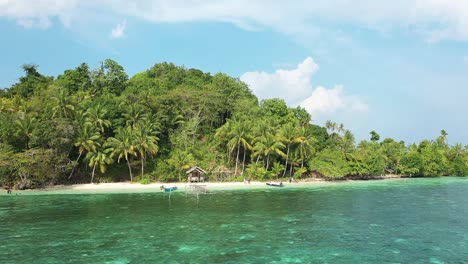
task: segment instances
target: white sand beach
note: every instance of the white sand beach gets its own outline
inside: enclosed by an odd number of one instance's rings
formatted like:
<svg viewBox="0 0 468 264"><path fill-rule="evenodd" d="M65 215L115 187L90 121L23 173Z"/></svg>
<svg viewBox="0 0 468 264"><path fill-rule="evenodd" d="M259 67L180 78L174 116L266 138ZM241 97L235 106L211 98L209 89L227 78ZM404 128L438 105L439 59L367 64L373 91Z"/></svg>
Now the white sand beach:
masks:
<svg viewBox="0 0 468 264"><path fill-rule="evenodd" d="M13 193L26 195L31 194L67 194L118 193L147 193L162 192L161 186L168 188L177 187L177 191L180 192L190 189L190 183L167 183L157 182L149 184L144 184L128 182L118 182L116 183L103 183L64 185L56 185L40 189L26 190L14 190ZM214 182L192 183L201 186L209 191L232 190L244 190L249 189L253 190L257 189L278 188L266 185L266 182L253 181L249 183L239 182ZM327 186L346 183L349 182L365 182L367 181L356 180L328 181L321 179L307 179L309 180L290 183L286 181L282 181L284 188L305 188L315 186ZM393 179L398 180L402 178L397 178L389 177L387 180ZM7 194L2 192L0 195Z"/></svg>
<svg viewBox="0 0 468 264"><path fill-rule="evenodd" d="M118 182L116 183L100 183L86 184L64 185L56 185L40 189L26 190L14 190L13 193L20 194L50 194L101 193L141 193L162 192L161 185L167 188L176 187L178 191L184 191L188 189L190 184L188 183L167 183L157 182L149 184L144 184L128 182ZM243 182L214 182L192 183L203 187L209 191L220 190L253 189L278 188L267 186L265 182L253 181L247 184ZM322 180L315 180L306 182L290 183L283 181L284 187L304 187L316 184L332 184L335 182L331 182Z"/></svg>

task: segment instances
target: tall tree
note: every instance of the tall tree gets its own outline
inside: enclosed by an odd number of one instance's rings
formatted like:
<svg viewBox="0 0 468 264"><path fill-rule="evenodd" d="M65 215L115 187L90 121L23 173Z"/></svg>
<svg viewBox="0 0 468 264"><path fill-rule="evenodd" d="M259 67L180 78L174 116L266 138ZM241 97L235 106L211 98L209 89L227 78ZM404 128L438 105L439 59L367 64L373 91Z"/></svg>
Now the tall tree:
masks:
<svg viewBox="0 0 468 264"><path fill-rule="evenodd" d="M90 123L91 123L99 129L101 133L104 133L106 128L110 127L112 123L111 122L111 121L107 119L106 114L107 116L108 111L103 105L99 104L98 104L93 107L89 108L86 113L86 115Z"/></svg>
<svg viewBox="0 0 468 264"><path fill-rule="evenodd" d="M286 154L285 163L285 167L283 173L283 177L285 176L288 166L290 151L291 145L293 144L302 142L305 138L303 136L299 135L298 129L291 123L287 123L281 127L279 131L279 138L286 146L287 151Z"/></svg>
<svg viewBox="0 0 468 264"><path fill-rule="evenodd" d="M69 118L73 116L75 111L75 107L72 98L65 89L61 88L59 88L56 94L52 98L55 103L52 110L53 110L53 116L56 117L65 118Z"/></svg>
<svg viewBox="0 0 468 264"><path fill-rule="evenodd" d="M108 165L112 164L113 161L111 157L111 149L107 148L100 147L95 151L91 151L86 155L86 159L89 161L89 165L92 169L91 183L93 183L95 174L95 170L98 165L101 173L105 173Z"/></svg>
<svg viewBox="0 0 468 264"><path fill-rule="evenodd" d="M74 145L78 148L78 152L79 154L75 162L77 164L73 168L68 178L69 179L72 177L76 167L77 167L80 159L84 152L93 152L97 153L97 148L101 146L100 139L101 139L101 135L93 125L89 123L85 123L82 127L79 128L78 132L78 136L76 140Z"/></svg>
<svg viewBox="0 0 468 264"><path fill-rule="evenodd" d="M132 156L136 155L136 148L134 140L134 135L133 131L131 127L118 127L116 131L115 136L107 139L107 144L111 149L112 153L112 157L117 156L117 163L124 157L127 163L131 181L133 181L133 176L131 168L130 159Z"/></svg>
<svg viewBox="0 0 468 264"><path fill-rule="evenodd" d="M135 148L139 155L141 160L141 176L143 179L145 162L147 156L155 156L159 149L158 144L159 139L156 135L156 131L152 128L151 124L140 124L134 128Z"/></svg>
<svg viewBox="0 0 468 264"><path fill-rule="evenodd" d="M179 178L179 182L181 182L182 181L181 176L182 173L196 164L195 158L194 158L192 154L185 151L177 150L172 153L172 154L170 158L168 159L168 163L176 169Z"/></svg>
<svg viewBox="0 0 468 264"><path fill-rule="evenodd" d="M280 156L285 156L285 153L282 151L286 146L272 134L267 134L266 136L258 141L253 148L254 152L254 156L261 155L265 157L266 161L265 168L268 170L270 166L270 156L276 154Z"/></svg>
<svg viewBox="0 0 468 264"><path fill-rule="evenodd" d="M317 140L314 136L310 134L306 128L301 128L299 131L300 135L302 139L299 143L298 149L300 158L301 160L301 168L305 167L304 166L305 161L309 159L315 152L316 150L314 146L317 142Z"/></svg>
<svg viewBox="0 0 468 264"><path fill-rule="evenodd" d="M251 127L250 126L248 122L244 121L234 121L233 123L233 127L231 133L231 138L228 143L231 154L235 149L237 149L235 165L235 170L234 175L237 175L237 172L239 157L241 146L243 147L244 153L249 149L251 148L251 144L249 142L249 135ZM243 165L245 162L245 154L244 156Z"/></svg>

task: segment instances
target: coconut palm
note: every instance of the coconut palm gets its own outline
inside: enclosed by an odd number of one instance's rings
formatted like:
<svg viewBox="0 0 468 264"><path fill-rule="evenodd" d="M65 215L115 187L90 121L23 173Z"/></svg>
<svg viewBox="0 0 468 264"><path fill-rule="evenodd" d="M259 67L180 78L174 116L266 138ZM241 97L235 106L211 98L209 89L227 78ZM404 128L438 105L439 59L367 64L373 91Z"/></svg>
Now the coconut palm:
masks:
<svg viewBox="0 0 468 264"><path fill-rule="evenodd" d="M122 114L125 120L126 125L130 127L135 127L137 124L141 119L143 114L141 113L139 109L136 108L134 104L127 105L129 106L125 108L126 112Z"/></svg>
<svg viewBox="0 0 468 264"><path fill-rule="evenodd" d="M128 167L131 181L133 181L133 177L131 168L130 161L131 156L136 156L136 149L134 139L134 134L132 128L127 126L128 127L121 127L117 128L116 132L114 137L110 137L107 141L107 145L111 148L112 153L111 157L117 156L117 163L123 158L126 160Z"/></svg>
<svg viewBox="0 0 468 264"><path fill-rule="evenodd" d="M15 121L14 125L15 129L15 135L25 140L25 148L29 150L29 143L33 137L33 133L36 128L37 122L37 120L33 115L24 113L20 111L18 115L18 117Z"/></svg>
<svg viewBox="0 0 468 264"><path fill-rule="evenodd" d="M111 121L105 118L108 112L102 105L99 104L87 110L86 115L88 119L88 121L95 125L99 129L101 133L104 133L105 129L111 126Z"/></svg>
<svg viewBox="0 0 468 264"><path fill-rule="evenodd" d="M307 134L305 128L301 128L300 133L302 139L298 144L298 148L299 154L301 161L301 168L305 167L304 166L304 161L308 159L315 151L314 144L318 141L312 136Z"/></svg>
<svg viewBox="0 0 468 264"><path fill-rule="evenodd" d="M341 137L340 149L342 153L344 158L349 161L350 160L352 160L352 154L355 148L355 139L353 134L348 130L346 130L342 138Z"/></svg>
<svg viewBox="0 0 468 264"><path fill-rule="evenodd" d="M302 136L298 133L298 129L291 123L286 123L288 124L283 125L280 130L279 133L279 139L285 144L287 149L286 156L285 167L283 172L283 176L284 178L288 165L288 160L289 158L291 145L295 143L299 143L304 140L304 137Z"/></svg>
<svg viewBox="0 0 468 264"><path fill-rule="evenodd" d="M54 118L56 116L64 118L68 118L74 115L75 108L72 101L72 97L67 93L65 89L59 89L56 95L52 97L52 100L54 100L56 104L52 109L53 110L53 114Z"/></svg>
<svg viewBox="0 0 468 264"><path fill-rule="evenodd" d="M219 143L220 141L221 143L221 144L226 146L226 155L228 162L230 159L230 150L229 145L228 143L230 139L229 140L230 133L232 129L231 121L229 121L224 124L224 125L217 129L216 134L215 132L215 137Z"/></svg>
<svg viewBox="0 0 468 264"><path fill-rule="evenodd" d="M270 157L272 154L276 154L281 156L285 156L284 152L282 151L286 146L274 136L271 134L265 134L267 135L258 141L253 148L254 152L254 156L261 155L263 155L266 159L266 167L264 167L268 170L270 163Z"/></svg>
<svg viewBox="0 0 468 264"><path fill-rule="evenodd" d="M181 182L181 173L186 170L190 168L196 164L196 162L192 154L185 151L178 150L173 153L168 161L169 164L175 168L178 172L179 182Z"/></svg>
<svg viewBox="0 0 468 264"><path fill-rule="evenodd" d="M271 170L274 176L276 176L276 179L278 179L279 174L281 174L282 170L283 172L285 168L281 163L277 162L274 162Z"/></svg>
<svg viewBox="0 0 468 264"><path fill-rule="evenodd" d="M89 151L97 152L97 148L102 145L98 142L101 138L101 135L93 125L89 123L85 123L82 127L80 127L78 132L78 136L74 145L78 148L79 154L77 159L75 163L77 164L72 170L68 178L69 179L71 178L77 165L78 165L79 160L84 152L91 152Z"/></svg>
<svg viewBox="0 0 468 264"><path fill-rule="evenodd" d="M228 143L229 149L231 153L237 148L236 158L235 169L234 175L237 175L237 171L240 151L241 145L244 151L243 168L245 163L245 154L247 149L251 149L251 145L248 141L249 139L249 135L251 127L247 121L235 121L232 125L231 138Z"/></svg>
<svg viewBox="0 0 468 264"><path fill-rule="evenodd" d="M255 145L268 135L273 133L273 130L271 125L268 121L264 120L259 121L261 122L256 123L256 124L253 130L253 134L252 145ZM261 156L262 155L251 155L257 157L256 162L257 165L259 161Z"/></svg>
<svg viewBox="0 0 468 264"><path fill-rule="evenodd" d="M156 136L156 132L152 128L151 122L146 124L140 124L134 128L134 139L135 149L138 153L140 157L141 161L141 178L144 174L144 169L145 161L147 156L153 156L157 154L159 148L157 144L160 139Z"/></svg>
<svg viewBox="0 0 468 264"><path fill-rule="evenodd" d="M107 148L105 149L101 147L94 151L88 152L87 156L86 154L86 159L89 160L88 166L92 168L92 172L91 183L93 183L95 174L95 170L98 165L101 173L105 173L107 168L107 165L112 164L113 161L111 157L111 149Z"/></svg>

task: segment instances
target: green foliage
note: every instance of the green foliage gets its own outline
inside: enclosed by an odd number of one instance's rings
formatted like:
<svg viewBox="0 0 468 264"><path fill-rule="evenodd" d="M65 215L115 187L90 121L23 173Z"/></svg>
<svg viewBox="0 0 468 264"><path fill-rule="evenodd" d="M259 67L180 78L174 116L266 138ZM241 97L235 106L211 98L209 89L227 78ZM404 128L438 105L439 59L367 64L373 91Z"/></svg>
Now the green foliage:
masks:
<svg viewBox="0 0 468 264"><path fill-rule="evenodd" d="M9 171L8 176L2 179L2 184L11 185L18 183L24 186L30 187L34 186L38 187L47 184L57 183L63 180L65 175L71 168L66 165L67 156L57 153L51 149L43 149L37 148L35 149L30 149L24 152L17 153L7 152L1 154L1 164L4 171L7 166Z"/></svg>
<svg viewBox="0 0 468 264"><path fill-rule="evenodd" d="M6 93L10 96L20 96L25 98L33 96L38 94L42 91L46 89L49 84L53 81L53 77L48 77L41 74L37 71L38 65L27 64L22 67L25 73L25 76L19 78L19 82L13 85Z"/></svg>
<svg viewBox="0 0 468 264"><path fill-rule="evenodd" d="M444 154L444 149L440 147L437 143L433 143L426 141L422 141L419 146L419 151L421 158L421 165L420 172L422 176L430 177L439 176L443 176L447 173L448 169L448 162Z"/></svg>
<svg viewBox="0 0 468 264"><path fill-rule="evenodd" d="M86 63L83 63L74 69L69 70L65 70L63 74L57 77L56 85L65 89L70 93L75 93L79 91L89 91L92 86L92 82L89 67Z"/></svg>
<svg viewBox="0 0 468 264"><path fill-rule="evenodd" d="M355 153L354 153L352 162L350 162L350 171L352 175L369 176L377 176L385 174L386 162L386 158L379 144L375 141L370 142L366 141L362 141L359 145Z"/></svg>
<svg viewBox="0 0 468 264"><path fill-rule="evenodd" d="M376 132L374 131L372 131L370 132L371 136L370 140L373 142L378 142L380 139L380 135Z"/></svg>
<svg viewBox="0 0 468 264"><path fill-rule="evenodd" d="M316 170L331 178L354 176L381 175L387 173L417 176L468 175L468 148L458 144L451 146L447 142L448 133L442 130L436 139L405 147L405 143L388 138L380 142L380 137L375 131L371 131L371 140L356 144L354 135L342 125L328 120L324 127L312 124L312 116L302 107L289 108L284 100L276 98L264 100L259 103L246 84L223 73L212 74L167 63L160 63L129 78L123 67L113 60L107 59L97 69L91 69L84 63L73 69L67 69L55 80L38 72L36 65L24 65L24 73L19 82L0 92L0 184L28 186L59 182L68 183L93 181L96 174L100 182L133 180L133 170L139 171L139 180L184 181L186 169L196 165L206 169L213 180L227 180L249 178L261 180L290 176L301 177L308 170Z"/></svg>
<svg viewBox="0 0 468 264"><path fill-rule="evenodd" d="M151 183L151 180L149 176L144 176L140 178L138 182L141 184L142 184L146 185Z"/></svg>
<svg viewBox="0 0 468 264"><path fill-rule="evenodd" d="M186 151L179 150L174 152L173 152L171 156L167 161L167 162L172 168L172 172L176 172L180 183L182 180L182 176L186 170L196 165L196 161L192 154L190 152Z"/></svg>
<svg viewBox="0 0 468 264"><path fill-rule="evenodd" d="M420 171L422 164L422 158L419 153L415 144L414 144L410 146L409 151L406 152L403 157L401 162L401 166L400 170L403 175L410 176L416 176L420 175Z"/></svg>
<svg viewBox="0 0 468 264"><path fill-rule="evenodd" d="M328 148L317 154L317 156L311 160L309 169L312 171L317 171L329 178L341 178L348 174L350 170L348 165L342 155L338 150L330 149L332 148Z"/></svg>
<svg viewBox="0 0 468 264"><path fill-rule="evenodd" d="M262 165L263 164L258 164L252 163L248 165L246 171L246 176L251 179L254 180L263 180L270 179L271 175Z"/></svg>

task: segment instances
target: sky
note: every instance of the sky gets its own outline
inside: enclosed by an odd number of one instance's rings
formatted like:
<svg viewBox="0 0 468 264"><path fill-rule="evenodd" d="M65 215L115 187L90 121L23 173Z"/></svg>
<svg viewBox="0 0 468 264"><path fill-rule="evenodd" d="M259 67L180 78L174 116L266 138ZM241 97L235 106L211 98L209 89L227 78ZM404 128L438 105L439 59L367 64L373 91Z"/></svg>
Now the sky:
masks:
<svg viewBox="0 0 468 264"><path fill-rule="evenodd" d="M85 62L93 68L107 58L115 59L131 76L165 60L189 68L197 68L210 73L224 72L245 82L259 99L282 98L292 107L301 106L311 113L314 124L323 125L328 119L342 124L355 134L357 140L370 139L369 131L376 130L382 138L389 137L409 143L435 139L443 128L448 132L449 143L468 143L468 0L313 0L290 0L286 2L273 0L203 0L138 0L134 1L114 0L35 0L0 0L0 88L6 88L17 82L22 73L21 65L29 63L38 64L40 73L56 76Z"/></svg>

